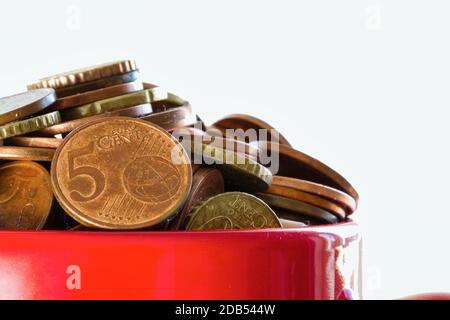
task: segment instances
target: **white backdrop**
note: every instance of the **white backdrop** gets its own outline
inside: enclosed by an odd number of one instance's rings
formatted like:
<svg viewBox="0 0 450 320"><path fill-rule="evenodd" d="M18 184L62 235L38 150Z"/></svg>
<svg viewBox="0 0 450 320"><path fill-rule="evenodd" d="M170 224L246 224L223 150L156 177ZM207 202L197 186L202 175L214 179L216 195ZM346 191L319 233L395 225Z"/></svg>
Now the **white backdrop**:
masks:
<svg viewBox="0 0 450 320"><path fill-rule="evenodd" d="M159 84L190 100L198 114L208 123L228 113L248 113L263 118L280 130L299 149L323 161L347 177L361 193L361 204L356 216L364 232L365 298L392 298L425 291L450 291L449 223L450 219L448 182L450 178L449 121L450 49L449 45L450 5L448 1L379 0L243 1L79 1L15 1L0 2L0 96L24 91L26 84L41 77L79 67L125 58L136 58L145 80Z"/></svg>

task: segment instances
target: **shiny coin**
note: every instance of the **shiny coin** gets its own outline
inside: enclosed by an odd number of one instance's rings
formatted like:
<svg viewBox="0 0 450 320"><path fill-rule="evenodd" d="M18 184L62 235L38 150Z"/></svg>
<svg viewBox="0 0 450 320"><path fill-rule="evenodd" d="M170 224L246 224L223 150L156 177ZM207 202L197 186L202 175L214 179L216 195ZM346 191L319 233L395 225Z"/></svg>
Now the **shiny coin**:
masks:
<svg viewBox="0 0 450 320"><path fill-rule="evenodd" d="M161 92L155 89L148 90L144 90L94 102L93 103L61 111L62 118L66 121L97 115L107 112L111 112L133 106L145 104L160 99L160 94L167 96L167 92Z"/></svg>
<svg viewBox="0 0 450 320"><path fill-rule="evenodd" d="M70 96L64 97L57 100L51 107L52 110L59 110L71 108L91 103L97 101L112 98L118 96L123 95L134 92L143 90L142 82L135 81L132 82L115 85L108 87L77 94Z"/></svg>
<svg viewBox="0 0 450 320"><path fill-rule="evenodd" d="M225 192L224 180L220 170L208 167L202 167L194 174L192 186L190 194L182 211L170 222L170 230L184 230L192 214L193 209L209 198Z"/></svg>
<svg viewBox="0 0 450 320"><path fill-rule="evenodd" d="M117 75L125 74L126 73L137 70L137 66L133 60L121 60L123 61L118 61L89 67L75 70L59 74L44 78L28 86L28 89L49 88L59 89L68 87Z"/></svg>
<svg viewBox="0 0 450 320"><path fill-rule="evenodd" d="M326 210L331 213L336 215L339 219L343 220L347 217L344 209L335 203L330 201L327 199L305 192L292 188L279 186L277 185L272 185L266 191L266 193L280 196L286 198L299 201L313 205L321 208Z"/></svg>
<svg viewBox="0 0 450 320"><path fill-rule="evenodd" d="M0 229L19 230L38 230L43 228L48 218L52 206L53 196L49 174L45 168L36 163L28 161L16 161L4 164L0 166Z"/></svg>
<svg viewBox="0 0 450 320"><path fill-rule="evenodd" d="M152 123L156 124L164 129L169 132L172 132L178 129L187 127L195 125L197 121L196 115L192 113L189 107L178 107L166 111L155 113L150 114L140 118L143 120Z"/></svg>
<svg viewBox="0 0 450 320"><path fill-rule="evenodd" d="M338 217L325 210L312 205L306 203L275 195L268 194L264 193L255 193L256 196L266 203L272 208L278 212L278 209L286 210L300 216L301 217L305 217L325 223L338 223L339 221Z"/></svg>
<svg viewBox="0 0 450 320"><path fill-rule="evenodd" d="M149 104L145 104L136 106L117 110L112 112L108 112L98 115L64 122L44 129L37 132L36 133L43 136L52 136L60 134L65 134L70 132L77 128L90 122L94 120L110 117L114 117L118 116L127 117L138 118L147 115L152 112L152 106Z"/></svg>
<svg viewBox="0 0 450 320"><path fill-rule="evenodd" d="M18 160L41 161L48 162L52 161L53 157L55 153L55 149L47 148L19 147L21 146L0 146L0 160Z"/></svg>
<svg viewBox="0 0 450 320"><path fill-rule="evenodd" d="M53 89L40 89L5 97L0 99L0 124L4 124L22 119L40 111L46 108L56 101L56 96Z"/></svg>
<svg viewBox="0 0 450 320"><path fill-rule="evenodd" d="M288 188L312 194L330 200L335 203L344 208L347 213L349 214L353 213L356 208L356 202L352 197L345 193L336 189L319 184L303 180L288 177L274 176L272 184L273 187L277 187Z"/></svg>
<svg viewBox="0 0 450 320"><path fill-rule="evenodd" d="M192 174L189 158L181 145L162 129L145 121L121 117L114 117L93 121L75 130L65 138L62 144L57 150L51 168L51 176L56 198L65 211L81 224L89 227L120 230L141 229L159 224L178 212L182 208L191 188Z"/></svg>
<svg viewBox="0 0 450 320"><path fill-rule="evenodd" d="M273 143L266 143L262 142L257 145L263 153L271 152L272 158L279 158L279 171L273 171L274 175L291 177L313 182L331 187L337 189L346 193L353 197L356 202L358 202L359 196L357 192L347 180L338 173L318 160L313 158L308 155L284 145Z"/></svg>
<svg viewBox="0 0 450 320"><path fill-rule="evenodd" d="M280 228L281 224L274 212L262 201L256 197L242 192L231 192L222 194L212 197L206 201L196 209L191 218L187 227L188 230L230 230L235 229L239 230L252 229L275 228Z"/></svg>
<svg viewBox="0 0 450 320"><path fill-rule="evenodd" d="M4 145L13 146L31 147L40 148L51 148L55 149L61 144L62 140L62 139L53 138L39 137L34 137L20 136L18 137L14 137L4 140Z"/></svg>
<svg viewBox="0 0 450 320"><path fill-rule="evenodd" d="M218 129L222 132L222 134L228 138L233 138L226 136L226 130L229 129L238 130L240 129L244 131L251 129L255 130L255 136L247 142L254 141L269 141L279 143L291 147L291 145L286 138L275 129L271 126L262 120L255 117L249 115L239 114L235 114L224 117L220 120L215 122L212 126L213 128ZM267 135L260 135L260 129L267 130ZM247 136L247 138L251 138L251 136ZM241 139L237 140L246 141Z"/></svg>
<svg viewBox="0 0 450 320"><path fill-rule="evenodd" d="M22 135L42 129L56 124L61 122L61 117L58 111L55 111L50 113L35 117L10 123L0 126L0 139L3 139L16 136Z"/></svg>

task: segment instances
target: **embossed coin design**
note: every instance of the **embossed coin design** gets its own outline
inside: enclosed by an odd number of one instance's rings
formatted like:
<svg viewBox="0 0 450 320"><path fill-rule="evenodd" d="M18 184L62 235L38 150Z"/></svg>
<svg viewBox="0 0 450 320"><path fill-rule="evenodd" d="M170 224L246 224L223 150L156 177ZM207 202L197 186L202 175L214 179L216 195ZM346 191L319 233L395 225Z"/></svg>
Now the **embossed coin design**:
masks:
<svg viewBox="0 0 450 320"><path fill-rule="evenodd" d="M209 199L196 209L191 218L187 227L188 230L230 230L234 229L238 230L272 228L281 228L281 223L270 207L261 200L252 195L240 192L230 192L215 196Z"/></svg>
<svg viewBox="0 0 450 320"><path fill-rule="evenodd" d="M43 228L51 210L53 200L53 196L49 174L45 168L36 163L28 161L16 161L4 164L0 166L0 229L19 230L38 230Z"/></svg>
<svg viewBox="0 0 450 320"><path fill-rule="evenodd" d="M215 122L212 127L220 130L224 136L227 129L231 129L236 130L240 129L245 131L251 129L256 130L257 136L254 137L254 141L258 141L265 140L279 143L291 147L291 145L285 137L275 129L267 123L262 120L252 116L243 114L233 114L225 117ZM260 129L267 130L267 136L260 136L259 133Z"/></svg>
<svg viewBox="0 0 450 320"><path fill-rule="evenodd" d="M122 60L89 67L75 70L51 76L40 80L28 86L28 90L42 88L52 88L56 89L68 87L79 84L126 73L137 70L136 63L132 60Z"/></svg>
<svg viewBox="0 0 450 320"><path fill-rule="evenodd" d="M192 180L192 173L189 158L181 145L165 131L159 127L141 120L121 117L94 120L75 130L65 138L61 146L57 149L51 168L51 176L56 198L65 211L81 224L90 227L121 230L140 229L156 225L162 222L179 211L183 205L189 193Z"/></svg>
<svg viewBox="0 0 450 320"><path fill-rule="evenodd" d="M0 98L0 125L19 120L43 110L55 102L56 98L55 91L52 89L38 89L2 98Z"/></svg>
<svg viewBox="0 0 450 320"><path fill-rule="evenodd" d="M214 168L202 167L194 174L191 192L182 211L175 218L170 224L170 229L175 230L184 230L191 216L193 209L206 200L212 197L225 192L224 180L221 171Z"/></svg>

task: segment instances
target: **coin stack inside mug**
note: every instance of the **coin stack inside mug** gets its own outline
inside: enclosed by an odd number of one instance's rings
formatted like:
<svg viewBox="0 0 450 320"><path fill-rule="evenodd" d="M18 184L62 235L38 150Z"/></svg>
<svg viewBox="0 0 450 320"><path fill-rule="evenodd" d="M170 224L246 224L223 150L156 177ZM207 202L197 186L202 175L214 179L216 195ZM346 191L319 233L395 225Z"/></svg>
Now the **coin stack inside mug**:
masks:
<svg viewBox="0 0 450 320"><path fill-rule="evenodd" d="M330 224L345 221L357 208L358 194L346 179L321 162L293 148L286 138L264 121L248 115L229 115L207 127L194 112L189 102L153 84L142 82L135 61L124 60L68 72L48 77L29 85L26 92L0 99L0 229L23 230L57 229L64 230L215 230L281 228L302 228L318 224Z"/></svg>

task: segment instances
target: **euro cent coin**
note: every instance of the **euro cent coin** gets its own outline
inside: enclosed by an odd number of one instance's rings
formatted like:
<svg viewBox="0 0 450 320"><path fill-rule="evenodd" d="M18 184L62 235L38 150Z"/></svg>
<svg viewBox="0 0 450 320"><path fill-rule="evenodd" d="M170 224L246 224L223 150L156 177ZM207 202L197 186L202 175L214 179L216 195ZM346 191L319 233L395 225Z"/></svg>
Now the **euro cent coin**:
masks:
<svg viewBox="0 0 450 320"><path fill-rule="evenodd" d="M183 206L191 188L192 178L192 171L189 158L182 146L168 133L159 127L141 120L122 117L113 117L105 119L98 119L78 128L69 134L57 150L51 168L51 175L55 196L65 211L80 223L88 227L119 230L141 229L157 225L178 212Z"/></svg>

